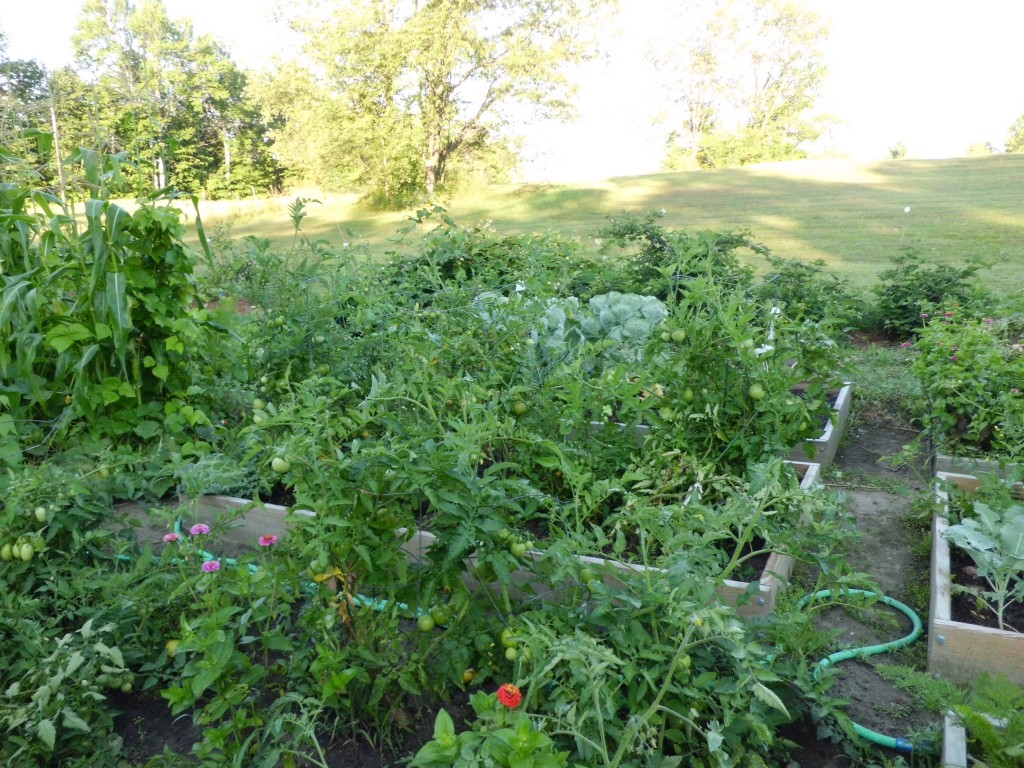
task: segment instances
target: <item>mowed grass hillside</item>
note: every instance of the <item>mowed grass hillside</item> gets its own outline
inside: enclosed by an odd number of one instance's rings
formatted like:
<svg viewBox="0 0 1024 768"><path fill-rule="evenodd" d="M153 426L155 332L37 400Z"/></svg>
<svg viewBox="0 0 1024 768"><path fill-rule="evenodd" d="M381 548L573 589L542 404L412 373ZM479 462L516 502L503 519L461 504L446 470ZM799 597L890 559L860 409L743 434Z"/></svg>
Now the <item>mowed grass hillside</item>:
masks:
<svg viewBox="0 0 1024 768"><path fill-rule="evenodd" d="M522 184L489 187L439 202L462 227L485 223L499 233L555 232L578 238L597 253L596 238L611 216L664 210L663 227L687 230L746 230L778 256L808 260L820 259L857 289L868 288L905 246L937 261L956 264L973 255L993 265L985 273L986 280L999 295L1024 292L1024 155L996 155L948 160L898 160L864 164L839 160L791 162L741 168L614 178L598 183L554 185ZM373 256L405 249L396 240L398 229L409 223L410 212L375 212L360 206L355 196L318 196L323 203L310 205L301 229L306 238L327 240L335 247L364 245ZM276 249L288 249L293 240L286 199L241 203L204 202L204 221L220 237L242 238L249 235L270 239Z"/></svg>

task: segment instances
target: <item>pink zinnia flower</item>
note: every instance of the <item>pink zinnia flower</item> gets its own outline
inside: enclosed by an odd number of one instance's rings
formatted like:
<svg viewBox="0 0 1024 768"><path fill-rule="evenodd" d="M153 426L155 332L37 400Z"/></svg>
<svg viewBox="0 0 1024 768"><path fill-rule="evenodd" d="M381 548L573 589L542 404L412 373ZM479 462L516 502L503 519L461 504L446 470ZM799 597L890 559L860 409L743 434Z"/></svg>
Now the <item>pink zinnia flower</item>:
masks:
<svg viewBox="0 0 1024 768"><path fill-rule="evenodd" d="M958 358L957 355L952 355L951 357L950 355L950 360L953 362L957 362Z"/></svg>
<svg viewBox="0 0 1024 768"><path fill-rule="evenodd" d="M271 535L263 535L259 537L259 545L263 547L268 547L278 544L278 536L270 534Z"/></svg>
<svg viewBox="0 0 1024 768"><path fill-rule="evenodd" d="M994 321L994 319L992 318L985 318L984 321L985 324L992 324Z"/></svg>
<svg viewBox="0 0 1024 768"><path fill-rule="evenodd" d="M927 319L929 317L929 313L920 313L919 318L923 319Z"/></svg>
<svg viewBox="0 0 1024 768"><path fill-rule="evenodd" d="M901 344L901 348L905 348L903 349L910 348L913 344L908 341Z"/></svg>
<svg viewBox="0 0 1024 768"><path fill-rule="evenodd" d="M202 563L202 571L209 573L219 571L221 567L221 563L217 560L210 560Z"/></svg>
<svg viewBox="0 0 1024 768"><path fill-rule="evenodd" d="M190 534L194 536L199 535L207 534L210 530L209 526L205 524L200 523L193 525L190 529Z"/></svg>
<svg viewBox="0 0 1024 768"><path fill-rule="evenodd" d="M175 533L169 533L162 536L164 543L170 543L175 542L179 540L179 534Z"/></svg>
<svg viewBox="0 0 1024 768"><path fill-rule="evenodd" d="M951 312L946 312L944 313L945 317L953 317L955 313Z"/></svg>

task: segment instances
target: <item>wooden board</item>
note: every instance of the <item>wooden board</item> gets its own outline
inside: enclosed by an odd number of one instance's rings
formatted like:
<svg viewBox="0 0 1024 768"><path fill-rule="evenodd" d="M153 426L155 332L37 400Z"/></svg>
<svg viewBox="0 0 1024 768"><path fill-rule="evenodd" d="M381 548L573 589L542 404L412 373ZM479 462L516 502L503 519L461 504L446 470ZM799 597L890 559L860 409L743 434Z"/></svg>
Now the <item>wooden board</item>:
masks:
<svg viewBox="0 0 1024 768"><path fill-rule="evenodd" d="M953 714L947 713L944 718L942 753L940 763L941 768L968 768L967 746L965 729L957 720Z"/></svg>
<svg viewBox="0 0 1024 768"><path fill-rule="evenodd" d="M966 623L954 621L951 614L952 582L950 572L950 544L942 535L948 526L948 518L937 514L933 518L930 578L930 601L928 631L928 672L958 683L973 684L982 672L994 673L1000 672L1017 685L1024 685L1024 634ZM948 498L942 487L943 482L952 482L965 490L976 490L979 479L969 475L941 472L936 474L936 495L948 507Z"/></svg>
<svg viewBox="0 0 1024 768"><path fill-rule="evenodd" d="M726 579L718 588L717 593L722 602L736 607L738 615L747 619L770 614L774 609L779 592L787 586L796 560L790 555L772 552L760 577L755 583ZM604 558L582 555L577 558L581 567L591 567L609 586L622 587L628 578L649 570L665 573L661 569ZM436 537L426 531L415 531L402 548L414 559L422 559ZM801 477L801 488L808 490L820 485L820 466L814 463L792 462ZM513 580L536 595L552 589L526 571L513 574ZM524 557L538 563L545 557L544 551L528 551ZM399 535L407 535L404 528ZM557 599L557 590L551 594ZM467 564L472 565L472 555Z"/></svg>
<svg viewBox="0 0 1024 768"><path fill-rule="evenodd" d="M822 470L826 469L833 463L850 418L852 410L852 384L847 381L841 389L829 391L834 398L833 413L826 425L823 433L819 438L805 441L791 450L789 457L792 461L811 461L819 464ZM814 450L808 450L807 446L811 446Z"/></svg>
<svg viewBox="0 0 1024 768"><path fill-rule="evenodd" d="M286 507L227 496L205 495L193 502L192 515L182 523L185 528L195 522L202 522L218 529L219 539L241 546L255 546L259 536L269 534L285 537L293 523L287 519L289 511ZM718 593L723 602L736 606L738 614L746 618L768 614L773 610L778 594L787 584L795 562L792 556L776 552L769 555L764 571L756 583L727 580L719 587ZM608 582L622 584L615 574L642 573L647 567L597 557L580 556L581 565L591 566ZM399 529L395 535L407 539L401 546L411 560L422 560L437 537L428 531L414 531L410 534L408 529ZM791 462L801 478L801 488L808 490L820 484L820 465L808 462ZM514 580L526 591L529 586L535 594L550 589L540 583L530 571L524 570L513 575ZM545 552L531 551L524 556L537 563L544 558ZM295 510L290 513L301 517L315 517L315 513L305 510ZM473 559L471 555L466 562L471 565Z"/></svg>
<svg viewBox="0 0 1024 768"><path fill-rule="evenodd" d="M1015 469L1023 469L1024 465L1007 463L1001 464L996 460L976 458L951 456L938 453L935 457L933 470L936 474L941 473L971 474L975 475L983 473L994 473L1001 477L1005 477Z"/></svg>

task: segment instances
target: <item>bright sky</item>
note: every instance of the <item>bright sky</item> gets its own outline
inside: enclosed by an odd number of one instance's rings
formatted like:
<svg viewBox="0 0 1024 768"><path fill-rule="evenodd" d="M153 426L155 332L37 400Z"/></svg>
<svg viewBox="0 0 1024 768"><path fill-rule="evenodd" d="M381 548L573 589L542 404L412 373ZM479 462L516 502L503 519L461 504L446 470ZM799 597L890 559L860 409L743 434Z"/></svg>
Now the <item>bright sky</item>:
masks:
<svg viewBox="0 0 1024 768"><path fill-rule="evenodd" d="M933 158L961 156L971 144L988 141L1001 150L1015 117L1024 113L1024 86L1018 76L1024 69L1024 50L1019 37L1024 25L1024 0L804 0L807 6L832 22L826 49L830 73L819 107L844 121L830 132L834 152L865 160L887 158L889 148L902 141L909 157ZM586 180L656 171L662 156L666 126L652 124L652 113L664 99L655 72L645 59L650 30L658 28L659 10L667 0L621 0L622 16L616 33L608 38L609 57L586 68L579 97L580 120L570 124L533 126L527 139L524 177L530 180ZM274 0L164 0L170 16L191 18L198 33L209 32L230 50L240 65L257 69L281 46L284 35L269 19ZM45 19L32 3L6 2L0 10L0 28L7 35L10 58L37 58L51 68L71 61L70 39L82 0L51 0L45 4Z"/></svg>

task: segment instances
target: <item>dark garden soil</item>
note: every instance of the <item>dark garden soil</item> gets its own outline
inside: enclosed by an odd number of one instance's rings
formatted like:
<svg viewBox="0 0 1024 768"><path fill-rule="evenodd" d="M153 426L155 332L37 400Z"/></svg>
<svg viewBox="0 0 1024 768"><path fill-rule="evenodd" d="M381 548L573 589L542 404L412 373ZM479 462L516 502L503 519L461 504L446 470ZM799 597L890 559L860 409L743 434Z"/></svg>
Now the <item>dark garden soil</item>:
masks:
<svg viewBox="0 0 1024 768"><path fill-rule="evenodd" d="M999 629L998 617L995 612L970 594L962 592L956 587L984 592L991 589L983 579L978 577L972 558L956 547L950 547L950 571L953 588L951 603L951 617L953 621ZM1004 624L1003 629L1020 632L1024 632L1024 603L1013 601L1005 607L1003 618Z"/></svg>
<svg viewBox="0 0 1024 768"><path fill-rule="evenodd" d="M886 594L915 608L927 624L928 538L926 523L907 522L913 502L927 488L930 470L925 460L895 469L883 459L896 454L915 437L913 433L880 423L862 424L854 417L833 467L825 475L826 484L845 495L859 535L847 558L854 568L870 576ZM857 723L890 736L911 737L938 726L938 717L921 710L907 694L895 687L876 672L884 664L923 665L927 644L923 638L908 649L836 665L833 692L849 702L845 710ZM134 695L115 698L115 704L123 713L117 720L117 731L134 766L167 749L186 756L199 736L188 714L172 720L165 702L157 697ZM430 738L436 708L413 703L409 710L409 726L398 744L383 750L372 745L365 734L342 734L324 741L328 765L349 768L382 768L400 765ZM837 631L836 647L856 647L886 642L909 633L907 618L883 605L867 610L832 608L819 612L819 627ZM808 721L787 726L782 735L800 745L787 768L847 768L871 765L897 754L878 748L853 758ZM471 715L466 700L445 703L457 724ZM801 573L799 567L793 578L805 584L813 583L813 573ZM913 765L929 765L914 758ZM174 764L190 765L186 758Z"/></svg>

